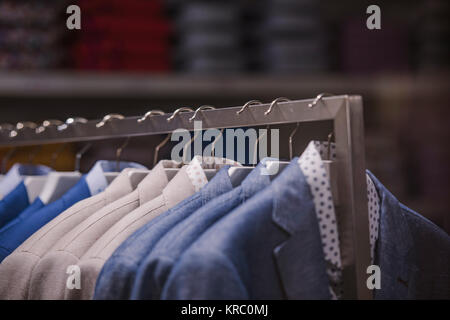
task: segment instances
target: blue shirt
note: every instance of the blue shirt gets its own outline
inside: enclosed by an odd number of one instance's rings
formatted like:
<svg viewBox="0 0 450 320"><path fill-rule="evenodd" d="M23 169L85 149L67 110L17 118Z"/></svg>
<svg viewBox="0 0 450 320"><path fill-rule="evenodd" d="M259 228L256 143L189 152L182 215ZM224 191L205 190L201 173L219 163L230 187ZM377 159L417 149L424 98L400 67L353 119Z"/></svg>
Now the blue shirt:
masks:
<svg viewBox="0 0 450 320"><path fill-rule="evenodd" d="M44 176L53 170L47 166L41 165L19 164L14 164L9 170L5 176L0 182L0 195L4 197L8 194L22 182L25 176Z"/></svg>
<svg viewBox="0 0 450 320"><path fill-rule="evenodd" d="M6 230L23 220L30 216L33 213L39 210L45 206L45 205L39 197L37 197L32 203L15 218L9 222L0 229L0 234L1 234Z"/></svg>
<svg viewBox="0 0 450 320"><path fill-rule="evenodd" d="M30 205L29 199L26 187L23 181L25 175L45 175L52 170L50 168L43 166L25 165L15 164L8 172L0 183L0 194L4 195L3 199L0 202L0 228L4 227L9 222L13 220L20 213Z"/></svg>
<svg viewBox="0 0 450 320"><path fill-rule="evenodd" d="M131 290L135 275L140 263L148 254L159 240L175 225L215 197L232 190L232 185L228 175L228 166L224 166L201 190L151 221L139 229L129 237L126 241L121 244L106 262L97 278L94 299L129 299Z"/></svg>
<svg viewBox="0 0 450 320"><path fill-rule="evenodd" d="M216 299L220 300L263 299L331 299L328 284L328 279L317 218L313 201L309 186L298 164L298 158L294 158L289 165L272 181L270 185L249 199L217 222L197 239L182 255L173 268L165 284L161 295L161 299Z"/></svg>
<svg viewBox="0 0 450 320"><path fill-rule="evenodd" d="M25 186L22 181L16 188L0 201L0 227L5 226L8 222L12 220L29 205L29 201L27 191Z"/></svg>
<svg viewBox="0 0 450 320"><path fill-rule="evenodd" d="M137 273L131 297L133 299L150 299L154 300L159 299L166 280L178 258L198 237L220 219L239 205L270 184L270 176L261 174L261 170L266 164L260 163L242 182L240 186L212 200L179 223L166 234L158 243L140 266Z"/></svg>
<svg viewBox="0 0 450 320"><path fill-rule="evenodd" d="M103 172L112 172L116 170L116 162L112 161L98 161L93 167L88 174L84 175L76 184L59 199L47 205L36 211L25 214L24 218L15 220L8 228L3 230L0 234L0 263L5 258L30 236L44 225L71 206L79 201L103 191L108 185ZM128 167L145 168L141 165L135 163L121 162L121 169ZM37 202L35 205L38 206Z"/></svg>

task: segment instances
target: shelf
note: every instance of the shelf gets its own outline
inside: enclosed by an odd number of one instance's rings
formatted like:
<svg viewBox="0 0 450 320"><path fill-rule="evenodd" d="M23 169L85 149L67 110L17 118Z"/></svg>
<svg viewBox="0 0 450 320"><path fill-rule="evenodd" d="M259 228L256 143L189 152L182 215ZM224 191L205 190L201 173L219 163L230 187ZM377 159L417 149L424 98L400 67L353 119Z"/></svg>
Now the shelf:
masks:
<svg viewBox="0 0 450 320"><path fill-rule="evenodd" d="M117 97L167 99L209 97L258 97L265 96L269 97L285 95L294 98L304 98L320 92L330 92L335 94L348 93L376 95L403 95L413 93L433 94L449 90L449 76L421 76L401 75L353 76L334 74L303 76L263 76L253 75L215 76L215 77L184 75L159 75L116 73L87 73L63 72L41 73L10 73L0 72L0 94L2 98L53 97L67 98L106 97L112 98Z"/></svg>

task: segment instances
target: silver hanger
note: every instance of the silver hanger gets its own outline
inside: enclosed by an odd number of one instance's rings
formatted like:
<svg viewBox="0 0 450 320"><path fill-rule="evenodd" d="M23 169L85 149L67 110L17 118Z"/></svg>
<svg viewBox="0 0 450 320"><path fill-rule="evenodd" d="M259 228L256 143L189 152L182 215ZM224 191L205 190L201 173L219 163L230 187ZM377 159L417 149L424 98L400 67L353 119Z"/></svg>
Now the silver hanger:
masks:
<svg viewBox="0 0 450 320"><path fill-rule="evenodd" d="M4 174L6 174L7 165L9 161L16 152L17 151L17 147L12 147L14 148L9 149L7 153L5 155L2 160L1 171Z"/></svg>
<svg viewBox="0 0 450 320"><path fill-rule="evenodd" d="M80 124L87 124L88 122L88 120L84 118L80 117L73 117L66 119L65 123L62 124L57 127L58 131L62 131L65 130L70 126Z"/></svg>
<svg viewBox="0 0 450 320"><path fill-rule="evenodd" d="M322 100L323 97L330 96L334 96L334 94L328 93L321 93L316 96L316 98L312 101L314 102L309 103L308 106L310 108L314 107L318 102Z"/></svg>
<svg viewBox="0 0 450 320"><path fill-rule="evenodd" d="M124 143L116 149L116 172L118 173L120 170L120 159L123 151L129 143L130 139L130 137L126 137Z"/></svg>
<svg viewBox="0 0 450 320"><path fill-rule="evenodd" d="M44 120L41 125L35 129L36 134L40 134L44 132L48 127L56 126L57 127L62 125L63 123L62 121L55 119L52 119L48 120Z"/></svg>
<svg viewBox="0 0 450 320"><path fill-rule="evenodd" d="M68 145L67 143L64 143L60 145L58 149L53 152L51 156L50 165L51 168L55 168L56 161L60 154L65 150Z"/></svg>
<svg viewBox="0 0 450 320"><path fill-rule="evenodd" d="M75 171L78 172L80 171L80 165L82 156L92 147L92 143L89 143L85 145L76 153L75 160Z"/></svg>
<svg viewBox="0 0 450 320"><path fill-rule="evenodd" d="M159 151L163 146L167 144L167 143L171 137L171 134L168 134L166 138L155 147L153 155L153 167L156 166L158 159ZM165 114L163 111L159 110L151 110L147 112L142 116L142 117L137 120L138 123L142 123L146 121L149 118L153 116L159 115L163 115Z"/></svg>
<svg viewBox="0 0 450 320"><path fill-rule="evenodd" d="M165 113L163 111L159 110L151 110L146 113L142 117L137 120L138 123L141 123L145 121L149 118L156 115L164 115Z"/></svg>
<svg viewBox="0 0 450 320"><path fill-rule="evenodd" d="M30 129L35 130L37 126L37 124L33 122L29 121L25 121L23 122L18 122L14 130L10 131L9 136L11 138L12 138L16 137L19 133L21 131L26 129Z"/></svg>
<svg viewBox="0 0 450 320"><path fill-rule="evenodd" d="M193 112L195 111L191 108L187 107L182 107L175 110L175 111L171 116L167 118L167 122L169 122L173 120L179 113L188 112Z"/></svg>
<svg viewBox="0 0 450 320"><path fill-rule="evenodd" d="M228 175L229 175L232 186L235 187L239 186L248 174L252 171L254 167L248 166L243 166L239 167L230 167L228 170ZM261 101L257 100L250 100L243 105L241 109L236 112L236 115L239 115L246 110L249 106L254 105L261 105L262 103ZM257 145L257 140L255 145Z"/></svg>
<svg viewBox="0 0 450 320"><path fill-rule="evenodd" d="M105 116L104 117L99 123L96 124L97 129L102 127L109 122L116 119L117 120L123 120L125 117L123 115L119 114L109 114Z"/></svg>
<svg viewBox="0 0 450 320"><path fill-rule="evenodd" d="M197 116L198 112L202 111L203 110L212 110L217 109L213 106L208 105L205 105L201 106L195 110L194 114L190 119L189 117L189 122L192 122Z"/></svg>

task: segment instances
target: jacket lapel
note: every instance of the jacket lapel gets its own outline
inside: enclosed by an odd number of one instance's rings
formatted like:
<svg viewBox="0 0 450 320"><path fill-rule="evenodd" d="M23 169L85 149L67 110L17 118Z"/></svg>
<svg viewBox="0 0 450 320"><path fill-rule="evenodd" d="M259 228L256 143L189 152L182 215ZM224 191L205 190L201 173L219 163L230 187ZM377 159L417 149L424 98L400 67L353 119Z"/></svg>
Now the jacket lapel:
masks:
<svg viewBox="0 0 450 320"><path fill-rule="evenodd" d="M273 207L272 218L273 222L286 232L286 240L274 249L274 256L283 288L288 299L330 299L329 286L319 229L312 197L306 180L297 163L297 157L291 163L272 183L270 187L273 189Z"/></svg>

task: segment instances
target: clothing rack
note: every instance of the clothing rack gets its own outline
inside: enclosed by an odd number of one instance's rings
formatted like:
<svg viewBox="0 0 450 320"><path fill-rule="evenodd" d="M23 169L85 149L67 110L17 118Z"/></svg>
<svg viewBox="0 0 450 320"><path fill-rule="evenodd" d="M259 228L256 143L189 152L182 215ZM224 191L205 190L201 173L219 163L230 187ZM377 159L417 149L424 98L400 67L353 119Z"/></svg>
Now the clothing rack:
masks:
<svg viewBox="0 0 450 320"><path fill-rule="evenodd" d="M368 276L366 271L370 263L369 229L365 171L364 131L363 120L363 106L361 96L353 95L327 96L321 94L314 99L298 100L277 99L271 104L256 103L246 105L243 111L242 106L216 109L209 107L200 108L195 112L183 107L169 115L160 111L149 114L145 117L126 117L116 114L107 115L102 121L78 118L70 119L65 123L55 120L47 120L41 126L28 122L19 123L15 126L4 124L0 125L0 147L13 147L48 144L103 140L116 138L146 136L168 134L179 128L194 131L194 120L202 120L202 129L268 126L279 126L298 123L302 124L311 123L315 127L329 128L333 128L337 159L335 163L337 183L339 194L339 205L336 209L339 230L344 284L344 299L372 299L372 292L367 288L366 281ZM308 132L303 131L302 136L308 138Z"/></svg>

